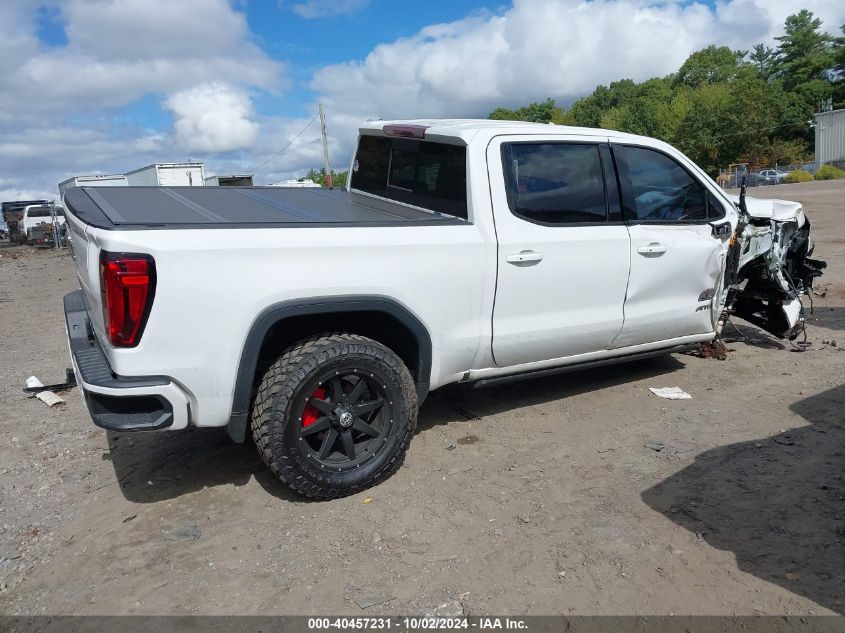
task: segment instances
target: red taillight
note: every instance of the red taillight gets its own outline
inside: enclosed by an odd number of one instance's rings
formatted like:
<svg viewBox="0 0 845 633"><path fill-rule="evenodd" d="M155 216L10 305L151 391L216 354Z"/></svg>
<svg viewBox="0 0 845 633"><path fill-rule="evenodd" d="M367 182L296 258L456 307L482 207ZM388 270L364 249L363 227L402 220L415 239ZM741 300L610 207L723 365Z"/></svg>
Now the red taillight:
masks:
<svg viewBox="0 0 845 633"><path fill-rule="evenodd" d="M135 347L140 340L152 303L155 291L155 264L151 256L141 254L111 253L103 251L100 255L100 273L101 295L105 328L110 343L117 347Z"/></svg>

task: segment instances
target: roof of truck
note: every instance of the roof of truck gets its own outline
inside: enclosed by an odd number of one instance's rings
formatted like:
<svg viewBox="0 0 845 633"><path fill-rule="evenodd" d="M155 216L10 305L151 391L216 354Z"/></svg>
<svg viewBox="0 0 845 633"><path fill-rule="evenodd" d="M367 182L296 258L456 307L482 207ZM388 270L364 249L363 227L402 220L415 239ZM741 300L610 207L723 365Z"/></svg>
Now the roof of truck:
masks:
<svg viewBox="0 0 845 633"><path fill-rule="evenodd" d="M633 139L643 139L647 138L616 131L597 128L590 128L518 121L479 119L415 119L411 120L379 120L369 121L359 127L362 133L382 133L385 126L418 126L428 128L424 131L426 136L453 137L460 138L467 144L477 135L482 132L494 135L498 133L519 134L565 134L589 136L609 136Z"/></svg>

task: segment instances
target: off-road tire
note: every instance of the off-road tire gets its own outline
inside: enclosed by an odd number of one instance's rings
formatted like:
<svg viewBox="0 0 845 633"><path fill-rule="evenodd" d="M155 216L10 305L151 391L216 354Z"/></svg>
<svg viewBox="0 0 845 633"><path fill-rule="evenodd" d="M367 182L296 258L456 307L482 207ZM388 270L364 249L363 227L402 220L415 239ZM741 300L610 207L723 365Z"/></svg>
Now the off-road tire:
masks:
<svg viewBox="0 0 845 633"><path fill-rule="evenodd" d="M317 499L328 499L351 495L382 482L400 467L414 432L418 409L416 392L411 374L400 358L388 348L373 340L362 336L342 333L332 333L312 336L297 343L285 351L266 371L258 387L251 414L251 429L259 455L275 475L285 484L302 495ZM390 401L390 409L385 412L391 418L383 446L370 460L351 470L335 473L320 467L303 447L298 426L300 413L318 377L332 371L366 371L383 378L382 383Z"/></svg>

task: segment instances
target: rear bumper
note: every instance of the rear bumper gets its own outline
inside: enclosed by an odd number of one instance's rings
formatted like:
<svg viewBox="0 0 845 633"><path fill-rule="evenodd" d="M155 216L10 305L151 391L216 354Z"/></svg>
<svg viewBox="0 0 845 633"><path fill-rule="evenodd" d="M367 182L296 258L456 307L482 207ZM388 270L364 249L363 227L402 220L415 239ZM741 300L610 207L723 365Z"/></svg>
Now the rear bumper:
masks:
<svg viewBox="0 0 845 633"><path fill-rule="evenodd" d="M188 397L168 376L143 376L127 377L118 375L113 372L102 348L92 332L82 290L77 290L64 296L64 306L70 355L77 381L94 424L102 428L115 431L133 431L166 429L173 430L184 429L188 424Z"/></svg>

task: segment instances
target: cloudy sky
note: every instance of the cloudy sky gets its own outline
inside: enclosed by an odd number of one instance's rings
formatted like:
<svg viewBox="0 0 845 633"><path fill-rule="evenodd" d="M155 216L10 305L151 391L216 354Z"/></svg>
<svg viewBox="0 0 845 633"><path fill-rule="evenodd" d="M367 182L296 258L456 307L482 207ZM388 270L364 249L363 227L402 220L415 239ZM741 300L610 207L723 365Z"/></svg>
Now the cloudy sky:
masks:
<svg viewBox="0 0 845 633"><path fill-rule="evenodd" d="M771 44L787 15L803 6L814 11L832 33L845 21L845 3L840 0L742 0L687 2L635 0L514 0L511 4L481 0L427 0L423 2L365 0L0 0L0 200L55 196L57 182L74 175L119 173L155 162L203 160L208 173L249 172L285 145L315 115L318 101L326 105L333 167L347 168L358 123L369 118L484 117L496 106L516 106L552 96L563 106L602 83L626 77L640 80L673 72L690 52L712 43L747 49L760 40ZM256 185L300 175L323 162L318 125L312 124L290 148L255 172Z"/></svg>

